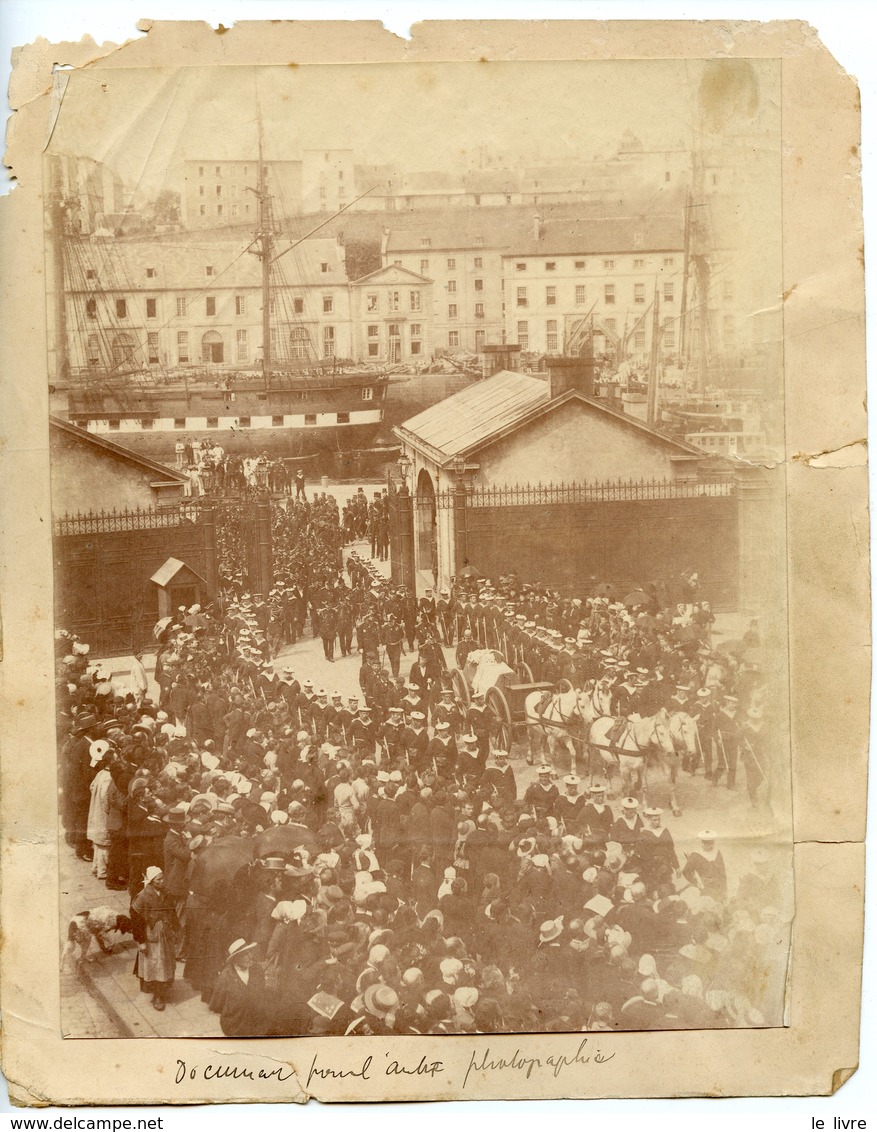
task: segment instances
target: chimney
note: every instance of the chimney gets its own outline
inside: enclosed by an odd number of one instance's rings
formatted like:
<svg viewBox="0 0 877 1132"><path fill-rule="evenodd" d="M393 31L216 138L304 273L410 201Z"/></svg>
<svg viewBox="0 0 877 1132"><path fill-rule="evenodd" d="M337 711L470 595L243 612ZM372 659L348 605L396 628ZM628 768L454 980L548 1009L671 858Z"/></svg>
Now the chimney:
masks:
<svg viewBox="0 0 877 1132"><path fill-rule="evenodd" d="M583 395L591 398L595 396L594 384L595 380L595 359L589 355L568 357L561 356L547 358L549 389L549 396L552 400L571 390L577 390Z"/></svg>
<svg viewBox="0 0 877 1132"><path fill-rule="evenodd" d="M482 361L482 377L486 378L504 370L517 370L519 366L520 346L516 344L487 344L482 347L481 353Z"/></svg>
<svg viewBox="0 0 877 1132"><path fill-rule="evenodd" d="M542 234L542 219L537 213L533 218L533 240L540 241Z"/></svg>

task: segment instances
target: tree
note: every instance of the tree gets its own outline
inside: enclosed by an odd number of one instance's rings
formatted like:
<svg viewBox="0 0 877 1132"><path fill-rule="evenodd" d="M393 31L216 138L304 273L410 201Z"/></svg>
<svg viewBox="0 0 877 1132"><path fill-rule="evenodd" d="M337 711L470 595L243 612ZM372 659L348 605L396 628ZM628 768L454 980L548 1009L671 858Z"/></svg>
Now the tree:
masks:
<svg viewBox="0 0 877 1132"><path fill-rule="evenodd" d="M148 210L151 214L156 224L175 224L180 222L181 211L179 194L170 189L163 189L148 206Z"/></svg>

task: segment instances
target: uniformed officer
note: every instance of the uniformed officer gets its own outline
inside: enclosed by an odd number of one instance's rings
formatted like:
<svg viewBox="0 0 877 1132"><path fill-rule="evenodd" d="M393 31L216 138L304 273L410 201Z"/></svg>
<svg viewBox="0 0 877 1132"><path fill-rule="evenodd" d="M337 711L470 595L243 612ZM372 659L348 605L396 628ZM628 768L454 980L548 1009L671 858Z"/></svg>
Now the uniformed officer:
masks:
<svg viewBox="0 0 877 1132"><path fill-rule="evenodd" d="M573 773L563 778L564 793L559 795L555 801L553 809L553 815L561 825L566 834L581 835L584 831L584 814L586 803L586 798L578 793L581 779Z"/></svg>

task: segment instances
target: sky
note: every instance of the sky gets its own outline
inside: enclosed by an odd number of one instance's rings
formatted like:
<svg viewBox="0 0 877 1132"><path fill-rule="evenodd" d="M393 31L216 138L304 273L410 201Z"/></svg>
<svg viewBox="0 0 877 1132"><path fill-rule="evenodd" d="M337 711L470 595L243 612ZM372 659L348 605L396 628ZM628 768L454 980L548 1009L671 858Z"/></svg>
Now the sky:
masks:
<svg viewBox="0 0 877 1132"><path fill-rule="evenodd" d="M141 199L179 178L183 158L255 158L260 110L263 122L267 159L296 159L307 148L353 148L357 162L394 163L407 170L471 168L482 144L502 154L508 166L577 161L614 154L623 131L631 129L647 148L668 148L692 143L701 64L683 61L590 63L397 64L278 67L225 69L220 81L211 68L85 71L61 76L66 87L49 150L91 156L106 162ZM766 90L776 83L775 65L763 60L758 67Z"/></svg>

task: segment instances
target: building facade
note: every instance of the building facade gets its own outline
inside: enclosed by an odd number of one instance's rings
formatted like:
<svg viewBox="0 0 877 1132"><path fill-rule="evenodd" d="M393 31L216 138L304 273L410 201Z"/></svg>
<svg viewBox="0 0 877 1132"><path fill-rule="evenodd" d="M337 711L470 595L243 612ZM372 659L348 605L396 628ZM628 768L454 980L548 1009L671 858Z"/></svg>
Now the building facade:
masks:
<svg viewBox="0 0 877 1132"><path fill-rule="evenodd" d="M241 224L254 225L258 216L258 201L255 191L259 181L259 165L257 160L223 160L196 159L184 161L183 169L183 190L181 194L182 221L185 227L192 229ZM302 210L302 161L263 161L266 186L272 195L275 218L295 215Z"/></svg>
<svg viewBox="0 0 877 1132"><path fill-rule="evenodd" d="M391 264L351 283L351 312L354 328L353 351L358 360L393 364L408 363L416 365L429 357L432 352L431 310L433 285L430 279L400 266Z"/></svg>

